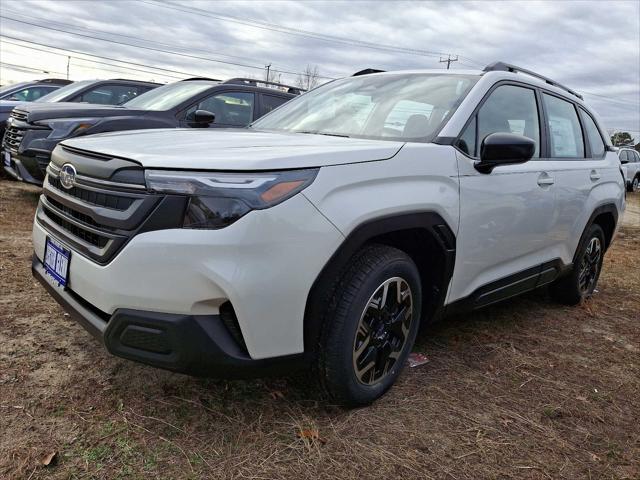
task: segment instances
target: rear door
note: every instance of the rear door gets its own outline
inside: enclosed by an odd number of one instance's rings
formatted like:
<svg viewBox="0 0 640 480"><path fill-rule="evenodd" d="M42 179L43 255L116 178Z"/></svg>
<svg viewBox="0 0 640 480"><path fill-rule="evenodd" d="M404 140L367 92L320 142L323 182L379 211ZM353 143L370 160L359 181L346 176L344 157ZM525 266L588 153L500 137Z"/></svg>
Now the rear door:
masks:
<svg viewBox="0 0 640 480"><path fill-rule="evenodd" d="M616 198L614 191L619 190L620 172L618 161L607 162L607 155L615 156L615 153L606 151L603 135L593 118L580 105L546 92L543 96L548 129L550 138L548 156L554 166L559 198L556 211L560 227L557 232L560 249L559 254L565 264L571 263L582 234L592 213L600 204L599 198L605 199Z"/></svg>
<svg viewBox="0 0 640 480"><path fill-rule="evenodd" d="M477 297L476 306L485 305L536 286L541 264L553 260L556 255L554 249L557 239L558 220L556 216L556 188L550 162L540 156L546 147L539 93L534 87L510 82L503 82L492 89L469 122L457 143L460 180L460 222L457 243L456 266L449 297L449 302L473 295ZM534 140L537 145L533 160L522 164L496 167L491 174L480 173L473 167L479 157L482 140L495 131L524 135Z"/></svg>

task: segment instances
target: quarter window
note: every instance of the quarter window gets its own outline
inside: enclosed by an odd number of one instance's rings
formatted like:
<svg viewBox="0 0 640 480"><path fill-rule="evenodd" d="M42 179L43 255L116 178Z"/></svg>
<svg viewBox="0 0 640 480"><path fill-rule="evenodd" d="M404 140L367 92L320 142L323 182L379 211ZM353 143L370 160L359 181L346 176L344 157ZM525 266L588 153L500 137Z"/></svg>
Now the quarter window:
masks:
<svg viewBox="0 0 640 480"><path fill-rule="evenodd" d="M576 110L573 104L554 96L543 94L547 114L550 137L551 158L584 158L584 143L581 129Z"/></svg>
<svg viewBox="0 0 640 480"><path fill-rule="evenodd" d="M536 142L534 157L539 157L540 133L539 120L535 92L531 89L510 85L504 85L495 89L479 110L476 117L469 124L458 141L458 148L472 156L478 156L480 147L484 138L493 133L501 132L518 134L530 138ZM476 139L476 121L478 134Z"/></svg>
<svg viewBox="0 0 640 480"><path fill-rule="evenodd" d="M584 110L580 109L583 124L585 128L585 132L591 149L591 156L594 158L600 158L604 156L605 152L605 146L598 128L591 116L587 114Z"/></svg>
<svg viewBox="0 0 640 480"><path fill-rule="evenodd" d="M284 103L290 99L276 96L263 94L262 99L263 115L270 112Z"/></svg>

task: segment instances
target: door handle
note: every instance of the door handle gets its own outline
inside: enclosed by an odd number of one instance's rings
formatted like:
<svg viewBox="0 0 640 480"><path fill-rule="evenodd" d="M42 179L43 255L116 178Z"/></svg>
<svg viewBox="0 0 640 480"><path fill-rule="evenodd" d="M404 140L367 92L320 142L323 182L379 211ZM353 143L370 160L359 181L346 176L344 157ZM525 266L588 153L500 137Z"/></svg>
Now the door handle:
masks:
<svg viewBox="0 0 640 480"><path fill-rule="evenodd" d="M590 179L593 181L598 181L601 177L601 176L596 170L592 170L590 174Z"/></svg>
<svg viewBox="0 0 640 480"><path fill-rule="evenodd" d="M540 187L547 187L553 185L555 182L554 178L546 172L542 172L538 178L537 183Z"/></svg>

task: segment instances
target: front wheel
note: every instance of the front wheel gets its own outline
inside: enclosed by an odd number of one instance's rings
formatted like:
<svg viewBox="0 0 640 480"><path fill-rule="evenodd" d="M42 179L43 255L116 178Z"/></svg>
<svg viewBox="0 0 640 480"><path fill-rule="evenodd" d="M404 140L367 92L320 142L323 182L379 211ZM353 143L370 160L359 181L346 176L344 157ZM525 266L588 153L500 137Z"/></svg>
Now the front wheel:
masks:
<svg viewBox="0 0 640 480"><path fill-rule="evenodd" d="M369 404L381 396L397 379L414 344L419 325L422 298L420 277L417 267L409 256L396 248L380 245L371 245L358 252L351 260L338 281L332 297L325 308L325 324L320 348L319 369L322 384L329 395L338 403L347 406L357 406Z"/></svg>
<svg viewBox="0 0 640 480"><path fill-rule="evenodd" d="M605 249L605 239L603 229L598 225L591 225L584 236L576 256L576 259L570 273L566 276L555 282L551 287L551 292L555 299L567 305L575 305L592 295L596 287L601 272Z"/></svg>

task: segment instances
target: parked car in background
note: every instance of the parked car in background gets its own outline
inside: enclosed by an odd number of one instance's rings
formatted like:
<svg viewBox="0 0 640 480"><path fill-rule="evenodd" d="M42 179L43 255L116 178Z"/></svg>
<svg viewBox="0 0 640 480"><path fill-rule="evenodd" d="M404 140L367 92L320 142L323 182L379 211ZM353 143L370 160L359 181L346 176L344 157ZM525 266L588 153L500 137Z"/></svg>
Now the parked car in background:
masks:
<svg viewBox="0 0 640 480"><path fill-rule="evenodd" d="M640 191L640 154L634 149L630 147L621 147L618 153L621 163L626 170L626 174L627 192L636 192Z"/></svg>
<svg viewBox="0 0 640 480"><path fill-rule="evenodd" d="M312 366L334 402L352 406L371 403L398 379L420 327L449 313L475 310L547 284L555 300L573 306L592 295L626 203L619 159L605 130L580 95L550 79L512 65L496 63L480 71L435 70L379 73L336 80L298 97L244 129L217 131L170 129L110 133L66 140L54 149L33 226L33 274L62 305L113 354L169 370L200 375L241 376ZM192 123L203 102L218 104L209 98L185 104L180 118ZM235 97L231 118L245 117L246 96ZM30 328L52 328L45 322ZM179 91L195 86L185 81Z"/></svg>
<svg viewBox="0 0 640 480"><path fill-rule="evenodd" d="M59 79L44 79L38 81L28 82L24 82L7 86L0 90L0 139L3 137L7 120L12 109L21 103L37 101L64 86L73 82L69 80Z"/></svg>
<svg viewBox="0 0 640 480"><path fill-rule="evenodd" d="M301 90L271 82L262 82L246 79L232 79L225 82L199 78L185 80L162 86L132 99L122 106L111 106L91 104L32 104L20 106L13 111L3 143L5 151L5 170L14 177L35 184L42 184L51 152L61 140L77 136L124 130L185 127L198 128L232 128L243 127L294 97ZM92 93L89 98L94 99L96 95Z"/></svg>
<svg viewBox="0 0 640 480"><path fill-rule="evenodd" d="M3 156L2 160L5 172L15 179L28 181L36 184L41 183L41 177L32 177L39 170L39 161L45 168L48 161L50 150L42 141L42 134L48 130L47 125L25 124L22 120L31 107L45 111L68 111L78 107L79 103L89 103L97 105L109 106L120 105L159 86L158 83L121 79L110 80L89 80L74 82L48 94L28 104L22 102L12 103L0 108L0 120L4 132L1 151ZM36 141L26 152L19 147L24 138ZM22 163L23 159L29 164L34 173L30 174L28 169L23 168ZM11 118L11 112L18 107L20 111ZM62 132L58 130L52 135L57 135Z"/></svg>
<svg viewBox="0 0 640 480"><path fill-rule="evenodd" d="M35 101L44 96L72 82L71 80L61 79L44 79L35 81L18 83L6 86L0 89L0 101L5 101L28 102Z"/></svg>

